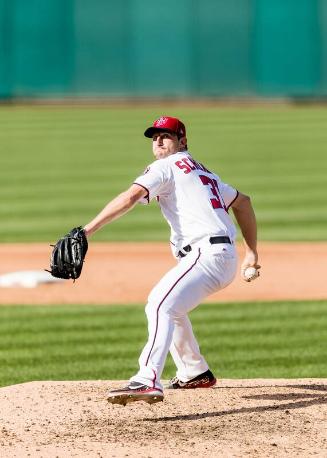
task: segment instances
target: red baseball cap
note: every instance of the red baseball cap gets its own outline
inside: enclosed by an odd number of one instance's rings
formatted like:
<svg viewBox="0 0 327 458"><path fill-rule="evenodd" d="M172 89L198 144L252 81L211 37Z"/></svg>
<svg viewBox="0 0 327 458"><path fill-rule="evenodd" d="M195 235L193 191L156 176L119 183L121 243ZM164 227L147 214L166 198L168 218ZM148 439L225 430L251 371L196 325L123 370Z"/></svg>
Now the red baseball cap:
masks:
<svg viewBox="0 0 327 458"><path fill-rule="evenodd" d="M171 132L176 134L180 138L186 136L186 130L185 126L179 119L172 117L165 116L161 116L160 118L155 121L152 126L147 129L144 133L145 137L151 138L157 132Z"/></svg>

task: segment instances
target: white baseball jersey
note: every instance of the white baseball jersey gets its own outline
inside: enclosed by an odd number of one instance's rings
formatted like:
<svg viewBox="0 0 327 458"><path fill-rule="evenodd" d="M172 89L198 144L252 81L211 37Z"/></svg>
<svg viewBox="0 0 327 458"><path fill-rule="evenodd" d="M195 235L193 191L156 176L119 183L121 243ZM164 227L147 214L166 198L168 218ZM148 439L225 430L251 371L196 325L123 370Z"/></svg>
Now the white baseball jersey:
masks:
<svg viewBox="0 0 327 458"><path fill-rule="evenodd" d="M238 191L229 185L222 182L218 176L193 159L188 151L173 154L165 158L154 161L146 170L143 175L139 176L134 183L144 187L149 194L140 202L147 205L154 197L158 200L161 210L171 229L171 240L175 257L181 248L187 245L191 245L205 237L212 236L229 236L231 240L235 240L236 229L228 213L228 209L238 195Z"/></svg>

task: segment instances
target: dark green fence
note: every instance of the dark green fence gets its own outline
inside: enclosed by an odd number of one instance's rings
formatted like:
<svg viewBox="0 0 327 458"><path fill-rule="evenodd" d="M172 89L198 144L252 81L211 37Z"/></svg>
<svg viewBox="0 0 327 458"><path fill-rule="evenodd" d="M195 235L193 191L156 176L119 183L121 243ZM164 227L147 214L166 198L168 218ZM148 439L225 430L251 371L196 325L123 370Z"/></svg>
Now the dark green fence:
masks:
<svg viewBox="0 0 327 458"><path fill-rule="evenodd" d="M0 98L31 97L96 96L156 96L165 97L188 96L290 96L315 97L327 95L327 0L167 0L163 3L144 0L0 0Z"/></svg>

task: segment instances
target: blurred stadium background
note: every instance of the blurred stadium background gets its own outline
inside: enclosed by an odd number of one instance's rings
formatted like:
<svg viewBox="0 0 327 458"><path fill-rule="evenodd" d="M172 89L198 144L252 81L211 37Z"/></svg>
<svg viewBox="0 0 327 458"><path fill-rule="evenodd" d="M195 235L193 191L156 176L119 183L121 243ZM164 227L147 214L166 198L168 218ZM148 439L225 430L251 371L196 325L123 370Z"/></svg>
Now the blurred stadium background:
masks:
<svg viewBox="0 0 327 458"><path fill-rule="evenodd" d="M316 97L327 96L327 2L323 0L181 0L167 0L161 3L147 0L22 0L0 0L0 24L1 30L0 53L0 96L4 99L39 97L97 96L102 97L238 97L243 96L276 97Z"/></svg>
<svg viewBox="0 0 327 458"><path fill-rule="evenodd" d="M148 0L52 0L0 0L0 22L1 30L0 53L0 94L3 99L35 97L99 96L114 97L238 97L242 96L319 97L327 95L327 1L321 0L183 0L160 3Z"/></svg>
<svg viewBox="0 0 327 458"><path fill-rule="evenodd" d="M78 224L83 224L117 193L127 187L152 159L149 143L143 137L144 128L162 113L181 117L187 125L191 152L227 181L253 197L259 220L260 238L268 240L326 240L325 171L326 167L327 117L324 99L327 94L327 1L320 0L185 0L157 3L147 0L0 0L0 139L1 157L0 180L0 241L35 241L56 240L61 233ZM167 240L168 229L154 206L147 211L138 209L95 236L99 240Z"/></svg>

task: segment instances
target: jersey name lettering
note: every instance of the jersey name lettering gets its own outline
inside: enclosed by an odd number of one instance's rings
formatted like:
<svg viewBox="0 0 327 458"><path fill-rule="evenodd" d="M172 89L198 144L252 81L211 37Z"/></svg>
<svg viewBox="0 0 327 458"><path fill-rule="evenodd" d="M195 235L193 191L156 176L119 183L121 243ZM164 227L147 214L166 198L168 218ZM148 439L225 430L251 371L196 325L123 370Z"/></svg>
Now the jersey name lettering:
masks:
<svg viewBox="0 0 327 458"><path fill-rule="evenodd" d="M175 162L175 164L179 169L183 170L185 174L189 173L193 170L200 170L208 173L212 173L201 164L190 158L183 158L182 160Z"/></svg>

